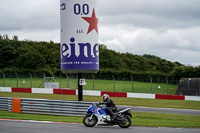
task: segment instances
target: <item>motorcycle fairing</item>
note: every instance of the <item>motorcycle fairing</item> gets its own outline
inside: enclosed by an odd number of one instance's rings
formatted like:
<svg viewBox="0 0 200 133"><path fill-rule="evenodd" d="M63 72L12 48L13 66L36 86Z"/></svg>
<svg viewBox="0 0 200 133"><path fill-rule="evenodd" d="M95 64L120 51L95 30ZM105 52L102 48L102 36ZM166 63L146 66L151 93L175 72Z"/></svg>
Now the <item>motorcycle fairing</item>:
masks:
<svg viewBox="0 0 200 133"><path fill-rule="evenodd" d="M98 121L97 125L98 123L98 125L103 124L108 124L104 122L106 119L106 118L110 118L110 117L106 111L105 112L105 108L101 108L95 107L92 105L88 108L87 112L87 116L88 114L89 116L93 114L97 117Z"/></svg>

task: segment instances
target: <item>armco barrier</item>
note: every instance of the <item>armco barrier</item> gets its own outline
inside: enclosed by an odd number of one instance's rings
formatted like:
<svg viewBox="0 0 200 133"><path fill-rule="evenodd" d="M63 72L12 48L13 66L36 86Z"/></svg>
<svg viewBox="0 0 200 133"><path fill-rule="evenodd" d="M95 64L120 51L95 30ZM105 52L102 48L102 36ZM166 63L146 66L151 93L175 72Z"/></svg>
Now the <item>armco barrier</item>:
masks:
<svg viewBox="0 0 200 133"><path fill-rule="evenodd" d="M12 112L21 113L39 114L58 115L72 115L70 116L77 115L75 116L79 115L80 116L85 115L87 110L91 104L95 103L96 102L91 102L73 101L59 100L41 99L20 98L16 98L0 97L0 110L7 110Z"/></svg>
<svg viewBox="0 0 200 133"><path fill-rule="evenodd" d="M21 112L24 113L44 114L55 115L74 115L74 114L78 115L82 115L86 114L86 112L87 108L94 102L86 102L74 101L56 100L37 99L22 99L21 102Z"/></svg>
<svg viewBox="0 0 200 133"><path fill-rule="evenodd" d="M112 97L122 97L135 98L139 98L156 99L160 99L177 100L187 100L196 101L200 101L200 96L189 96L171 95L165 95L155 94L141 93L137 93L115 92L97 91L87 90L83 90L83 95L94 96L102 96L104 94L108 94ZM52 94L56 94L73 95L78 95L78 91L77 90L63 89L44 88L18 88L4 87L0 87L0 92L18 92L31 93L35 93Z"/></svg>
<svg viewBox="0 0 200 133"><path fill-rule="evenodd" d="M0 110L4 110L9 111L12 107L12 98L8 97L0 97Z"/></svg>

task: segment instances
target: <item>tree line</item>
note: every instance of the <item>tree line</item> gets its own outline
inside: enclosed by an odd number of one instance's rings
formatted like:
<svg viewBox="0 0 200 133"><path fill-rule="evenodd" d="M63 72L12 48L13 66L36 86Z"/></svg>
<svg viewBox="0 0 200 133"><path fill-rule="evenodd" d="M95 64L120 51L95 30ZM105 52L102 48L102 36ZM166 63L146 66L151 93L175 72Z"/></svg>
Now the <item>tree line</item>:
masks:
<svg viewBox="0 0 200 133"><path fill-rule="evenodd" d="M110 78L113 76L116 78L130 78L139 79L137 78L143 79L151 77L158 77L163 78L167 77L171 79L178 79L186 77L200 77L200 66L190 66L182 64L179 62L173 62L166 60L154 55L145 54L143 55L137 55L130 53L120 53L113 50L108 49L105 45L101 44L99 47L99 57L100 69L96 76L102 78ZM21 40L18 39L18 36L14 36L10 39L8 35L0 35L0 73L4 73L11 74L17 73L23 75L30 73L34 75L44 74L47 75L65 76L60 69L60 44L52 41L48 42L41 41Z"/></svg>

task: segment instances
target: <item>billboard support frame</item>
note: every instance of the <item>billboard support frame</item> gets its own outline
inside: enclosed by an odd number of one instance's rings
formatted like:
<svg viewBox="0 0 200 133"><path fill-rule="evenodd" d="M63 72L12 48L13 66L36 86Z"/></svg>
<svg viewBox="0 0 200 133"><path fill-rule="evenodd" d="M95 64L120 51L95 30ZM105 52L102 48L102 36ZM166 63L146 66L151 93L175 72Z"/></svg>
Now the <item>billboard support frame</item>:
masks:
<svg viewBox="0 0 200 133"><path fill-rule="evenodd" d="M79 82L81 78L82 79L83 78L83 74L82 73L78 73L78 101L83 101L83 88L82 84L81 86Z"/></svg>

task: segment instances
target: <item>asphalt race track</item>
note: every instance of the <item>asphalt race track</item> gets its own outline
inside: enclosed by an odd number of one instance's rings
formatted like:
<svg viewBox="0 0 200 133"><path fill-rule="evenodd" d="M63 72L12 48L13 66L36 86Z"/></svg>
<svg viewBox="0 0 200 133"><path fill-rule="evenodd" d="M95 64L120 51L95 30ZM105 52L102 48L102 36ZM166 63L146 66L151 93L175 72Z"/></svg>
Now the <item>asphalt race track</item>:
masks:
<svg viewBox="0 0 200 133"><path fill-rule="evenodd" d="M160 108L144 107L128 106L123 106L121 105L116 107L120 108L118 109L125 108L131 108L131 111L136 112L148 112L163 113L168 113L177 114L181 114L196 115L200 115L200 110L185 109L181 109L165 108Z"/></svg>
<svg viewBox="0 0 200 133"><path fill-rule="evenodd" d="M134 133L132 132L139 133L200 133L200 129L195 129L175 128L168 128L162 127L158 128L146 127L132 127L125 129L123 129L117 126L106 126L108 127L102 126L97 126L90 128L86 127L82 124L78 124L60 123L45 122L31 121L16 121L4 120L0 120L0 133L88 133L92 132L99 133L105 132L112 133Z"/></svg>

